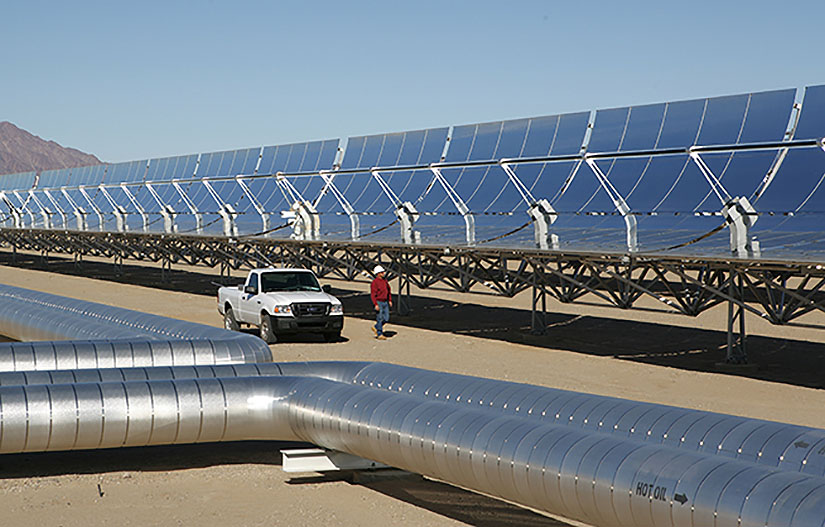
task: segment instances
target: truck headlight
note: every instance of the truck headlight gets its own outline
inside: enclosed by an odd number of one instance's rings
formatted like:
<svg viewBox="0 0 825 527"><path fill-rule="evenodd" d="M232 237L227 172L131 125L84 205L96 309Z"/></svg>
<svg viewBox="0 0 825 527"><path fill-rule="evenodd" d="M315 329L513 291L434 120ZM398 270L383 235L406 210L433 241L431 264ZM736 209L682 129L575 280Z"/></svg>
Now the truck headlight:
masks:
<svg viewBox="0 0 825 527"><path fill-rule="evenodd" d="M332 315L343 315L343 306L340 304L335 305L335 304L331 306L330 313Z"/></svg>
<svg viewBox="0 0 825 527"><path fill-rule="evenodd" d="M278 306L274 306L273 311L273 313L278 314L291 314L291 306L289 305L282 305Z"/></svg>

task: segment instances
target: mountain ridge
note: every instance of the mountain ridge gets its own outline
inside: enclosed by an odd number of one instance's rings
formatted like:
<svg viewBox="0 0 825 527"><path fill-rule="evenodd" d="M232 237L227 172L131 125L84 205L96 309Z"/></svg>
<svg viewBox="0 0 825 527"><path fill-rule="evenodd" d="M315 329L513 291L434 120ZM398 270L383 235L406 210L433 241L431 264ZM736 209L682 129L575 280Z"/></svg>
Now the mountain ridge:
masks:
<svg viewBox="0 0 825 527"><path fill-rule="evenodd" d="M97 165L103 163L95 155L86 153L74 148L65 147L52 140L46 140L27 131L8 121L0 121L0 175L24 172Z"/></svg>

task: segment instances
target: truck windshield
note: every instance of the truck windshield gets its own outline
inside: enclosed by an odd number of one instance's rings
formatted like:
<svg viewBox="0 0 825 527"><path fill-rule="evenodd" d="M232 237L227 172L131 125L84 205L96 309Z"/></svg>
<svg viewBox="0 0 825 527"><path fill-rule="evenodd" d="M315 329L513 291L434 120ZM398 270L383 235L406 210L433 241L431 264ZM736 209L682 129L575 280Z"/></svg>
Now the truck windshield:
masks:
<svg viewBox="0 0 825 527"><path fill-rule="evenodd" d="M261 273L261 292L298 291L321 291L321 287L313 274L309 272L291 272L286 271L282 272Z"/></svg>

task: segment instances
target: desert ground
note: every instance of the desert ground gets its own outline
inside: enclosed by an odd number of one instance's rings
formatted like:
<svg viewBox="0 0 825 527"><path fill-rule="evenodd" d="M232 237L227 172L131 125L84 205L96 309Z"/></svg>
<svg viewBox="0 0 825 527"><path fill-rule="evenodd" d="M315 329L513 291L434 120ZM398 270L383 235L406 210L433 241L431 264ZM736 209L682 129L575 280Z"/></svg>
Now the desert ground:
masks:
<svg viewBox="0 0 825 527"><path fill-rule="evenodd" d="M318 336L299 336L271 345L276 361L371 360L481 376L825 428L822 364L825 360L825 331L818 315L807 317L804 327L776 327L748 316L750 366L734 370L718 364L724 355L726 306L720 306L695 318L649 310L622 311L602 306L549 304L549 325L545 336L529 333L529 292L512 299L437 290L413 291L411 315L393 317L387 342L372 339L368 283L324 280L343 301L347 315L342 341L326 345ZM280 470L280 443L254 442L207 445L156 447L88 452L0 455L0 525L86 526L91 525L398 525L574 525L483 496L415 476L288 475ZM99 302L220 327L212 282L224 282L214 270L179 267L163 278L158 267L89 261L76 266L70 261L19 254L14 262L7 253L0 253L0 283Z"/></svg>

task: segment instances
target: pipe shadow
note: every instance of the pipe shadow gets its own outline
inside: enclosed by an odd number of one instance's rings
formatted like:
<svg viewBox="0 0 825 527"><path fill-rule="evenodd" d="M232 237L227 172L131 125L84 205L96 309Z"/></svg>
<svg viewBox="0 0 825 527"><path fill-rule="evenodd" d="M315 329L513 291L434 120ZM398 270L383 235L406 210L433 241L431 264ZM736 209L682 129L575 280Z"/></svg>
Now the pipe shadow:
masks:
<svg viewBox="0 0 825 527"><path fill-rule="evenodd" d="M0 478L9 479L86 474L103 474L117 472L152 472L211 467L221 465L251 464L281 466L281 449L306 448L313 445L297 442L254 441L233 442L115 448L107 449L33 453L7 454L0 455Z"/></svg>
<svg viewBox="0 0 825 527"><path fill-rule="evenodd" d="M291 485L321 484L329 482L345 481L351 484L361 486L394 499L401 501L463 523L479 527L525 527L529 526L552 527L570 527L570 524L510 503L433 480L414 474L403 473L399 476L374 476L369 472L343 472L324 475L292 478L286 482Z"/></svg>
<svg viewBox="0 0 825 527"><path fill-rule="evenodd" d="M522 527L533 526L556 527L570 527L569 523L560 521L503 501L471 492L446 484L422 478L408 478L404 480L381 480L359 484L379 493L467 524L479 527Z"/></svg>
<svg viewBox="0 0 825 527"><path fill-rule="evenodd" d="M54 476L104 474L123 472L161 472L229 465L251 464L278 467L282 465L281 450L312 447L308 443L271 441L239 441L235 442L153 446L55 452L8 454L0 455L0 478L12 480ZM411 474L404 477L373 477L368 473L343 471L326 475L294 477L286 481L291 485L320 484L342 480L354 485L359 485L389 497L464 523L481 527L517 527L528 526L569 527L569 524L555 520L515 505Z"/></svg>
<svg viewBox="0 0 825 527"><path fill-rule="evenodd" d="M530 310L475 304L471 295L467 295L468 301L459 302L432 297L413 296L409 299L412 313L406 316L391 314L390 331L402 331L404 326L528 345L536 348L555 349L696 371L720 373L814 388L825 388L825 378L818 372L825 359L825 344L798 340L751 335L747 337L748 365L741 367L724 364L727 334L723 331L681 327L619 318L606 317L550 313L546 315L547 327L544 336L530 333ZM29 254L18 254L14 260L10 252L0 251L0 265L19 267L207 296L214 297L216 280L222 280L213 274L182 270L166 271L166 280L160 280L161 269L131 264L114 265L110 263L85 261L78 265L69 259L58 257L45 258ZM352 289L336 288L332 292L343 302L346 315L371 321L374 317L374 312L369 295ZM310 335L289 340L294 341L314 340L318 336ZM226 282L237 283L240 279L230 278Z"/></svg>

